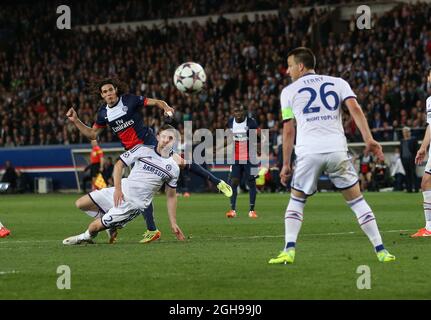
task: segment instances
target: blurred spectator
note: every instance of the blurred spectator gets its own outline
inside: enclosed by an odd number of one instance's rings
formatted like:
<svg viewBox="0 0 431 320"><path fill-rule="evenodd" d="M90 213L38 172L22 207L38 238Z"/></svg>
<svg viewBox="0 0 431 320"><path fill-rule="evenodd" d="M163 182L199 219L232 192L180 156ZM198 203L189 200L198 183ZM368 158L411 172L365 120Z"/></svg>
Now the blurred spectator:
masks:
<svg viewBox="0 0 431 320"><path fill-rule="evenodd" d="M8 159L5 163L4 169L5 171L3 175L2 180L1 182L10 183L8 191L10 192L14 192L16 191L17 183L17 173L11 162Z"/></svg>
<svg viewBox="0 0 431 320"><path fill-rule="evenodd" d="M102 175L108 186L112 186L114 185L112 176L114 167L112 157L108 156L106 161L103 165L103 168Z"/></svg>
<svg viewBox="0 0 431 320"><path fill-rule="evenodd" d="M400 148L396 147L390 161L391 163L391 176L393 177L394 181L394 191L403 191L404 189L405 174L406 174L401 161L400 152Z"/></svg>
<svg viewBox="0 0 431 320"><path fill-rule="evenodd" d="M415 157L419 147L417 139L411 135L411 129L408 127L404 127L402 131L403 138L400 142L400 155L402 164L406 174L406 188L408 193L413 191L418 192L419 188L418 183L416 172Z"/></svg>
<svg viewBox="0 0 431 320"><path fill-rule="evenodd" d="M374 165L373 158L371 154L366 152L365 148L362 153L359 157L359 177L361 190L364 191L366 190L371 191L372 187L372 173Z"/></svg>
<svg viewBox="0 0 431 320"><path fill-rule="evenodd" d="M378 191L383 188L387 188L391 186L391 180L390 171L388 166L384 160L377 160L373 168L372 176L373 185L374 183L373 190Z"/></svg>

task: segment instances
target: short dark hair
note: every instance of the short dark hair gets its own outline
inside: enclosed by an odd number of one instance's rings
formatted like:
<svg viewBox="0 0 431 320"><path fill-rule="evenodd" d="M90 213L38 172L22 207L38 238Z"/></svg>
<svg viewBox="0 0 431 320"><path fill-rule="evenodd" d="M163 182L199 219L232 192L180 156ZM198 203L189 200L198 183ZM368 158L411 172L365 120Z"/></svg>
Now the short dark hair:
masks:
<svg viewBox="0 0 431 320"><path fill-rule="evenodd" d="M314 69L316 65L316 59L314 54L311 49L304 47L299 47L292 50L288 53L288 57L293 56L296 63L301 63L308 69Z"/></svg>
<svg viewBox="0 0 431 320"><path fill-rule="evenodd" d="M236 109L243 111L247 110L246 109L244 105L240 102L236 102L234 106L233 110L238 110Z"/></svg>
<svg viewBox="0 0 431 320"><path fill-rule="evenodd" d="M126 93L127 89L127 85L122 81L117 78L105 78L103 79L97 80L92 86L92 90L96 96L100 98L101 90L104 85L111 84L117 89L117 95L120 96Z"/></svg>
<svg viewBox="0 0 431 320"><path fill-rule="evenodd" d="M163 124L158 130L158 134L166 130L177 130L171 125L167 124Z"/></svg>

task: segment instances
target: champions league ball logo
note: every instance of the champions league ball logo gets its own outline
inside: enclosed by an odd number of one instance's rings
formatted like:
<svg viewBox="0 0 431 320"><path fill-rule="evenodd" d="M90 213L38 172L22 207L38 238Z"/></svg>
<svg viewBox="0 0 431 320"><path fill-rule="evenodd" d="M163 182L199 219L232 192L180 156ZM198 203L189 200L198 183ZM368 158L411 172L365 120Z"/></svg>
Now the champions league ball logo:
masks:
<svg viewBox="0 0 431 320"><path fill-rule="evenodd" d="M122 109L123 112L127 113L128 109L128 107L127 106L123 106Z"/></svg>

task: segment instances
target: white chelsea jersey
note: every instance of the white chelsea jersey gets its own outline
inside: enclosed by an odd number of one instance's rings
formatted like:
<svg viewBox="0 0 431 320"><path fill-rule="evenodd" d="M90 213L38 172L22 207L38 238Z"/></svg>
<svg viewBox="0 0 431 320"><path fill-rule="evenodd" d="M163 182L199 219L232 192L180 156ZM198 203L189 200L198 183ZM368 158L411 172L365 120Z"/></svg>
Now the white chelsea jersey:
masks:
<svg viewBox="0 0 431 320"><path fill-rule="evenodd" d="M314 74L305 74L290 85L284 88L281 94L281 105L283 120L287 120L295 118L297 123L297 132L295 154L300 155L318 153L324 153L340 151L347 151L347 143L342 123L341 106L344 100L352 97L357 98L350 86L344 79L330 76Z"/></svg>
<svg viewBox="0 0 431 320"><path fill-rule="evenodd" d="M154 194L161 188L164 183L173 188L176 188L180 170L177 164L172 157L167 158L163 157L153 148L141 145L139 145L120 155L120 158L127 167L135 163L128 177L122 180L122 188L126 201L130 201L140 208L146 208L151 202Z"/></svg>

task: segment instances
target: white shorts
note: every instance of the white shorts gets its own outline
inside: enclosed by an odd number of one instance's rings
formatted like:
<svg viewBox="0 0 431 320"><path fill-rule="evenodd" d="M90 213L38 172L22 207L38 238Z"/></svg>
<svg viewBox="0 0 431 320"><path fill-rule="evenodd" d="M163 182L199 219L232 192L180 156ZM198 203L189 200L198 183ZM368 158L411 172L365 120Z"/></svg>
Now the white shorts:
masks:
<svg viewBox="0 0 431 320"><path fill-rule="evenodd" d="M296 159L291 186L294 189L302 192L308 195L314 194L317 190L317 186L318 180L324 170L328 174L330 181L339 189L347 189L355 185L358 181L358 175L347 152L343 151L344 152L335 152L327 153L311 154L300 156Z"/></svg>
<svg viewBox="0 0 431 320"><path fill-rule="evenodd" d="M125 226L128 222L132 220L139 215L143 213L144 208L138 208L134 205L127 201L123 201L118 207L114 207L114 202L113 197L115 189L114 187L110 187L99 190L95 190L88 194L92 200L99 208L104 214L101 219L103 225L107 228L121 228Z"/></svg>

